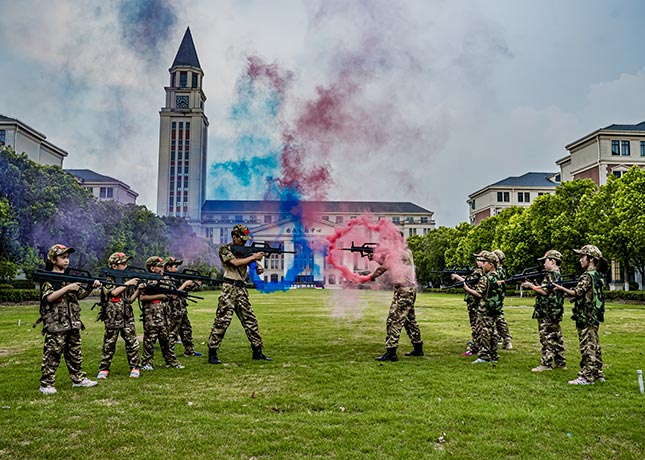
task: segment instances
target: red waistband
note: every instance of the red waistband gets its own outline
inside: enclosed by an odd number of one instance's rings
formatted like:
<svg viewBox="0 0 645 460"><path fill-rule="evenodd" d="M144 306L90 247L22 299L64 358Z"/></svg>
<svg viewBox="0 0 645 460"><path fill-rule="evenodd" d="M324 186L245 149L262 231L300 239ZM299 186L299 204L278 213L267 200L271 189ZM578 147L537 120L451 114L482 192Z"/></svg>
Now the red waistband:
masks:
<svg viewBox="0 0 645 460"><path fill-rule="evenodd" d="M113 303L116 303L121 301L121 298L119 297L113 297L109 300Z"/></svg>
<svg viewBox="0 0 645 460"><path fill-rule="evenodd" d="M152 300L151 302L152 304L156 304L161 303L161 300L157 299L158 300Z"/></svg>

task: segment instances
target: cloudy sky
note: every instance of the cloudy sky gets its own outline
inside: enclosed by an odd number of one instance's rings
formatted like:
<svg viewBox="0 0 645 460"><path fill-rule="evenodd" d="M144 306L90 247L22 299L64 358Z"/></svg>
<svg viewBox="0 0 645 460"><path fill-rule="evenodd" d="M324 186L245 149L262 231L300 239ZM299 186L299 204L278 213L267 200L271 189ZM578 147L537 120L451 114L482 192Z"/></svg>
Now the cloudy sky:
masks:
<svg viewBox="0 0 645 460"><path fill-rule="evenodd" d="M159 120L168 73L186 27L190 26L205 77L206 113L209 118L209 198L260 198L267 196L260 166L255 180L242 185L227 175L226 164L256 164L272 152L298 151L303 160L304 182L322 170L325 183L304 190L303 197L355 200L411 201L435 212L436 224L452 226L467 219L467 195L493 182L530 171L556 171L555 161L567 154L563 146L596 129L615 123L636 123L645 120L645 56L641 47L645 25L645 2L638 0L543 0L417 1L371 0L246 0L176 1L95 0L19 1L0 0L0 114L19 119L47 136L50 141L69 152L66 168L87 168L123 180L140 194L139 202L155 210ZM249 62L261 63L273 79L254 82L252 94L244 93ZM267 140L241 150L239 141L252 135ZM253 107L250 120L234 116L243 103ZM261 111L269 100L275 105L269 113ZM292 138L286 151L285 133Z"/></svg>

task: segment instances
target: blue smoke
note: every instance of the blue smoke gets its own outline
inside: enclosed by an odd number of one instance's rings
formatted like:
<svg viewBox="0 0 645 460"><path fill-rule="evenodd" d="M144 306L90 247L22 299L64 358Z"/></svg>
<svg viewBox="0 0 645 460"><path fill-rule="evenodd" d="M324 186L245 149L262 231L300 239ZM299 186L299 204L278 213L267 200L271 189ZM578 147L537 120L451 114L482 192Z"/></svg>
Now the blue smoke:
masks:
<svg viewBox="0 0 645 460"><path fill-rule="evenodd" d="M158 59L160 55L160 48L167 40L177 22L177 17L174 6L167 0L121 0L118 10L119 18L121 24L123 37L130 47L143 57L150 61Z"/></svg>

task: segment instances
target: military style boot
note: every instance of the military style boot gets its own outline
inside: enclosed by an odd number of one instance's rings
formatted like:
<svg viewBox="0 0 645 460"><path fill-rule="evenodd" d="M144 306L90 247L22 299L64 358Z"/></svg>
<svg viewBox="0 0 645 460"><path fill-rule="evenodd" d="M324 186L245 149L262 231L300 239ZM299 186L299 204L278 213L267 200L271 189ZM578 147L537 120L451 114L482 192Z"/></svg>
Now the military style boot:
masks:
<svg viewBox="0 0 645 460"><path fill-rule="evenodd" d="M261 360L272 361L272 358L270 358L263 354L262 349L261 347L257 346L251 346L253 352L252 359L255 360Z"/></svg>
<svg viewBox="0 0 645 460"><path fill-rule="evenodd" d="M396 352L397 348L393 347L394 348L388 348L386 349L386 353L379 357L375 358L375 360L382 361L390 361L394 362L398 361L398 357Z"/></svg>
<svg viewBox="0 0 645 460"><path fill-rule="evenodd" d="M215 348L209 348L208 360L209 364L221 364L221 360L218 358L217 353L217 349Z"/></svg>
<svg viewBox="0 0 645 460"><path fill-rule="evenodd" d="M412 351L405 353L405 356L424 356L424 353L422 348L423 344L424 343L414 343L413 346L414 347L413 351Z"/></svg>

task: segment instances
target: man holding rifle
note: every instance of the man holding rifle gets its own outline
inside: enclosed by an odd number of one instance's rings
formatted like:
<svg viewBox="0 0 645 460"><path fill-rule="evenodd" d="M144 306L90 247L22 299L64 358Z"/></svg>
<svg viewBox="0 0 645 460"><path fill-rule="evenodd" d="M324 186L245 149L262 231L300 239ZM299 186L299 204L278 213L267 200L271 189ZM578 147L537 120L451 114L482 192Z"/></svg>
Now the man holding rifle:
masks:
<svg viewBox="0 0 645 460"><path fill-rule="evenodd" d="M218 301L218 307L208 343L209 349L209 356L208 363L213 364L222 364L217 353L234 313L237 315L251 344L252 352L252 359L271 361L262 351L262 340L259 332L257 319L250 303L245 280L247 276L249 265L255 262L257 275L263 274L264 268L258 263L264 256L264 252L238 253L233 252L235 247L244 247L245 243L251 239L248 227L238 223L231 232L232 243L222 245L218 253L221 260L224 272L222 291Z"/></svg>

